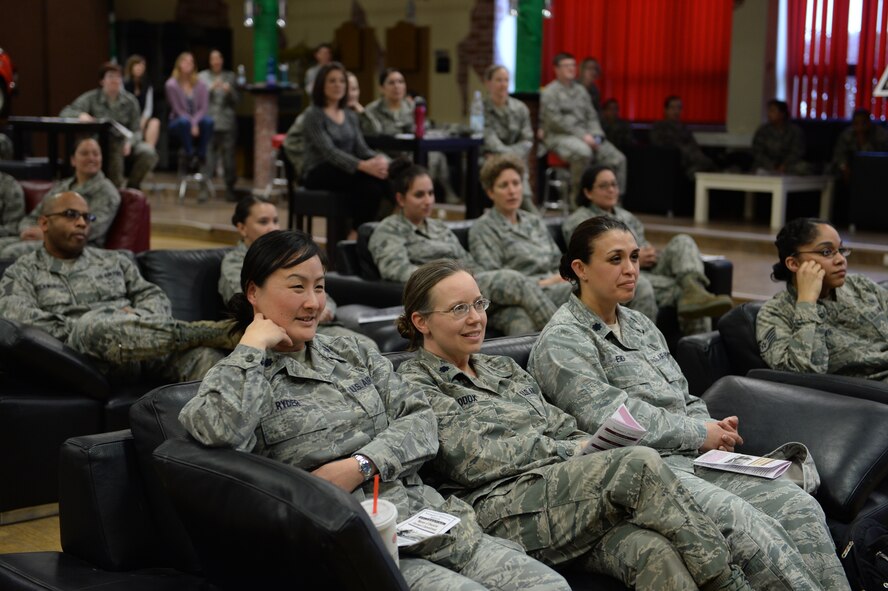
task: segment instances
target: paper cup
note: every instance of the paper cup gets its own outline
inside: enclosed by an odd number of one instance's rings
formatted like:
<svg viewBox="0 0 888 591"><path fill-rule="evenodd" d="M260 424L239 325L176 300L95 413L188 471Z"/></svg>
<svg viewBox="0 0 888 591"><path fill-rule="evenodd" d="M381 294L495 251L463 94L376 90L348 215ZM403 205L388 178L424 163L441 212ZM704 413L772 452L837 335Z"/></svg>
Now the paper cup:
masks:
<svg viewBox="0 0 888 591"><path fill-rule="evenodd" d="M394 504L386 500L379 499L377 506L377 513L373 515L373 500L366 500L361 502L362 507L366 510L382 539L387 550L392 557L397 566L399 562L397 540L397 509Z"/></svg>

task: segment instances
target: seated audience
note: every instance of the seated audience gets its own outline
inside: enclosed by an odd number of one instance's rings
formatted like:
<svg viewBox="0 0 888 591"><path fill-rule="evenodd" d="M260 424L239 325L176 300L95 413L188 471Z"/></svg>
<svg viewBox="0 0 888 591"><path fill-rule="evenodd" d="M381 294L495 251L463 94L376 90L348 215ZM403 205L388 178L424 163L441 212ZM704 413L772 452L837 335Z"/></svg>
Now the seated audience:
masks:
<svg viewBox="0 0 888 591"><path fill-rule="evenodd" d="M132 161L131 171L126 181L126 187L138 189L143 179L154 168L159 158L153 146L143 140L141 125L141 110L137 99L123 88L120 66L110 62L102 65L99 71L99 88L85 92L69 105L63 108L60 113L60 117L75 117L83 121L94 121L98 119L111 119L119 124L129 132L130 136L125 136L116 128L112 131L109 149L109 178L118 187L124 186L124 159L129 157Z"/></svg>
<svg viewBox="0 0 888 591"><path fill-rule="evenodd" d="M626 190L626 157L606 137L600 123L598 113L592 104L587 91L576 80L576 62L573 56L567 53L558 53L554 59L556 79L549 83L541 92L540 101L542 138L545 148L555 153L570 164L572 187L578 187L584 170L592 163L610 166L615 170L621 194Z"/></svg>
<svg viewBox="0 0 888 591"><path fill-rule="evenodd" d="M870 112L865 109L856 109L852 117L851 126L843 130L837 141L831 166L834 173L842 177L847 182L850 178L850 167L854 154L859 151L888 151L888 131L883 126L874 124Z"/></svg>
<svg viewBox="0 0 888 591"><path fill-rule="evenodd" d="M510 97L508 93L509 81L509 72L504 66L492 65L485 71L485 84L487 91L487 96L484 101L484 142L482 146L482 153L486 159L497 154L511 154L526 164L533 145L533 134L528 107L520 100ZM526 169L523 176L523 197L520 208L537 213Z"/></svg>
<svg viewBox="0 0 888 591"><path fill-rule="evenodd" d="M710 294L704 286L708 285L700 252L693 238L686 234L679 234L672 238L661 253L645 239L644 227L640 220L631 213L619 206L613 172L603 166L587 169L583 177L581 186L577 196L578 209L565 220L562 227L565 243L569 244L576 227L589 218L603 216L619 220L630 228L640 246L638 263L643 272L638 279L635 291L636 297L631 300L629 307L642 313L656 323L657 308L675 305L683 332L688 335L711 330L708 317L721 315L732 307L731 296Z"/></svg>
<svg viewBox="0 0 888 591"><path fill-rule="evenodd" d="M209 104L208 113L213 122L213 133L209 148L209 157L207 163L207 172L210 178L215 178L217 161L222 163L227 201L236 201L234 189L237 179L237 172L235 158L237 134L237 118L236 109L239 99L234 72L223 69L225 59L219 50L214 49L209 54L209 69L203 70L199 73L199 78L209 90Z"/></svg>
<svg viewBox="0 0 888 591"><path fill-rule="evenodd" d="M680 121L683 105L680 97L672 95L667 98L664 103L664 119L654 123L650 133L650 140L652 145L659 146L674 147L679 150L681 157L681 165L687 177L693 180L696 172L712 171L716 169L715 165L711 159L705 155L688 127Z"/></svg>
<svg viewBox="0 0 888 591"><path fill-rule="evenodd" d="M668 349L665 338L648 318L621 305L632 298L639 271L640 249L629 227L617 219L601 216L586 221L575 230L561 265L561 273L578 287L576 294L553 316L531 351L528 368L549 401L574 416L580 428L594 433L623 403L647 432L639 443L656 449L696 501L721 529L738 564L742 565L752 588L850 590L818 502L791 479L768 479L714 470L694 469L693 461L699 454L712 450L732 451L743 442L737 416L713 420L702 400L689 394L685 378Z"/></svg>
<svg viewBox="0 0 888 591"><path fill-rule="evenodd" d="M71 161L75 176L55 182L46 195L51 195L73 190L86 200L95 219L90 228L88 243L92 246L99 247L104 246L107 234L117 214L121 201L119 190L102 173L102 155L98 142L90 137L82 137L76 141ZM42 211L42 204L38 204L29 214L19 220L17 235L0 238L0 258L16 258L41 247L44 239L39 221Z"/></svg>
<svg viewBox="0 0 888 591"><path fill-rule="evenodd" d="M230 448L262 455L311 472L354 496L357 501L374 498L374 475L379 475L379 497L395 504L400 521L427 507L459 516L460 522L446 534L400 549L399 567L411 590L464 591L492 588L514 591L529 589L566 591L570 588L560 575L525 555L516 545L482 534L471 507L455 497L445 500L436 490L423 484L416 472L437 450L434 412L418 389L400 378L387 359L350 337L331 338L315 333L325 305L324 279L325 265L320 249L306 234L296 231L274 231L258 238L244 257L241 289L232 302L243 336L234 351L209 371L197 394L183 409L178 417L188 432L204 445Z"/></svg>
<svg viewBox="0 0 888 591"><path fill-rule="evenodd" d="M177 57L174 68L169 79L165 82L165 91L170 110L168 131L179 140L191 170L196 170L206 162L207 149L213 134L214 123L208 114L209 104L209 89L198 77L193 55L189 52L183 52ZM198 142L195 150L194 139Z"/></svg>
<svg viewBox="0 0 888 591"><path fill-rule="evenodd" d="M401 333L419 353L399 367L398 373L430 402L438 421L439 452L431 464L440 486L472 504L485 531L521 543L530 555L554 566L572 562L584 570L610 574L635 590L750 589L739 568L731 565L732 555L720 532L654 451L640 446L583 455L590 436L577 428L576 419L546 402L535 380L510 357L481 355L489 303L470 274L457 261L441 260L422 265L409 279L404 292L404 313L397 324Z"/></svg>
<svg viewBox="0 0 888 591"><path fill-rule="evenodd" d="M0 316L40 328L76 351L90 358L112 379L135 379L145 372L167 380L180 381L200 379L224 354L216 349L231 348L231 322L184 322L172 318L170 301L160 288L142 278L132 257L124 252L87 247L90 224L96 220L87 201L74 191L47 195L43 202L39 222L43 238L43 247L20 258L7 269L0 283Z"/></svg>
<svg viewBox="0 0 888 591"><path fill-rule="evenodd" d="M419 265L440 258L458 259L473 269L480 268L474 257L464 249L457 237L443 222L430 217L435 202L433 185L427 170L400 158L393 163L391 172L396 200L400 210L382 221L370 237L368 247L382 278L391 281L405 282ZM499 269L478 273L477 278L485 293L492 302L491 325L506 335L530 333L541 329L557 308L536 281L515 270Z"/></svg>
<svg viewBox="0 0 888 591"><path fill-rule="evenodd" d="M786 174L806 174L810 172L810 165L802 160L805 153L805 139L802 129L789 121L788 104L784 101L773 99L768 102L767 115L767 122L758 128L753 138L753 168L757 171Z"/></svg>
<svg viewBox="0 0 888 591"><path fill-rule="evenodd" d="M624 152L636 143L632 131L630 123L625 120L620 118L619 109L619 105L616 99L610 98L603 103L601 115L601 125L608 139L620 150Z"/></svg>
<svg viewBox="0 0 888 591"><path fill-rule="evenodd" d="M786 282L786 288L763 305L757 317L756 330L761 354L766 363L774 369L823 374L836 374L888 381L888 291L863 275L848 274L847 259L852 249L844 247L838 232L829 222L810 218L800 218L790 222L780 230L775 241L779 259L773 266L772 279Z"/></svg>
<svg viewBox="0 0 888 591"><path fill-rule="evenodd" d="M386 180L388 173L388 161L385 156L375 153L367 146L360 128L357 114L346 107L348 99L348 88L346 70L336 61L321 67L312 94L312 103L304 113L303 126L303 142L304 146L302 170L305 188L336 191L348 194L353 204L352 222L354 230L363 223L375 219L383 199L389 199L389 188Z"/></svg>
<svg viewBox="0 0 888 591"><path fill-rule="evenodd" d="M540 216L520 209L522 201L522 178L525 173L523 160L514 155L493 155L485 161L480 174L482 186L494 205L473 223L469 231L469 248L478 270L493 271L500 269L513 269L536 281L556 306L566 302L572 288L557 272L561 252Z"/></svg>
<svg viewBox="0 0 888 591"><path fill-rule="evenodd" d="M13 159L14 155L14 146L12 141L10 137L3 133L0 133L0 160L9 160Z"/></svg>
<svg viewBox="0 0 888 591"><path fill-rule="evenodd" d="M580 84L587 90L595 110L600 113L602 108L600 91L597 85L597 81L601 74L601 67L599 61L595 58L591 57L587 57L580 63Z"/></svg>
<svg viewBox="0 0 888 591"><path fill-rule="evenodd" d="M308 68L305 73L304 86L306 92L309 97L313 95L313 86L316 78L321 68L333 61L332 45L328 43L321 43L315 50L313 55L315 60L315 64Z"/></svg>
<svg viewBox="0 0 888 591"><path fill-rule="evenodd" d="M23 189L17 180L9 174L0 172L0 248L2 248L2 239L10 237L19 238L19 223L25 215L25 199Z"/></svg>
<svg viewBox="0 0 888 591"><path fill-rule="evenodd" d="M239 200L232 217L232 222L242 238L235 247L225 255L222 261L218 288L223 301L227 304L235 294L241 293L240 277L244 259L249 248L256 239L272 231L280 229L277 210L274 204L262 197L252 195ZM328 336L353 336L367 347L377 349L376 342L364 335L354 332L335 323L336 304L331 296L326 297L326 306L319 316L318 333Z"/></svg>
<svg viewBox="0 0 888 591"><path fill-rule="evenodd" d="M138 101L141 114L140 121L140 129L145 142L154 149L156 146L160 131L160 120L154 116L154 89L146 74L147 63L143 56L135 54L127 58L124 74L124 88L134 96Z"/></svg>

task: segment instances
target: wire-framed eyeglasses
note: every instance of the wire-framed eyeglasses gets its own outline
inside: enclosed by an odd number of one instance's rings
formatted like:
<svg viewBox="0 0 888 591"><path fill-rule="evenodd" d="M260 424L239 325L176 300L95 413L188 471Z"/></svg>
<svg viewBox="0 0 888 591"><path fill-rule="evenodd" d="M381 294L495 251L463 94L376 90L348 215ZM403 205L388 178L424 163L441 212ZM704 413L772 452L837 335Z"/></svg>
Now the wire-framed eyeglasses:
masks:
<svg viewBox="0 0 888 591"><path fill-rule="evenodd" d="M460 319L466 317L472 308L479 313L487 310L490 304L490 300L482 297L477 299L471 303L460 303L447 310L431 310L426 313L436 313L451 314L454 319Z"/></svg>

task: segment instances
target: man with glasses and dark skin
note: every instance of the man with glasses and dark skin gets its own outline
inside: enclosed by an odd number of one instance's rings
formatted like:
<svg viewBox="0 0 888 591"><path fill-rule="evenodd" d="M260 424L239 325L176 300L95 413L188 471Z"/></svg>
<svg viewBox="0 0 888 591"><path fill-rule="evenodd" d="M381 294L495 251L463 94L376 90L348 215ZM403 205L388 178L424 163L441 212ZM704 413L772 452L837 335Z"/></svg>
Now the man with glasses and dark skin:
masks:
<svg viewBox="0 0 888 591"><path fill-rule="evenodd" d="M0 283L0 317L41 328L73 349L91 358L112 380L137 378L142 372L173 381L199 380L225 354L218 349L231 349L238 339L228 334L232 323L211 321L185 322L172 318L170 301L160 288L142 278L132 258L123 252L87 246L90 226L96 219L84 198L73 191L46 196L38 222L43 234L43 247L20 258L7 269Z"/></svg>
<svg viewBox="0 0 888 591"><path fill-rule="evenodd" d="M772 279L786 282L786 288L763 305L756 318L756 334L762 358L773 369L809 373L847 375L888 382L888 291L864 275L848 273L848 259L852 249L845 247L836 229L827 221L810 218L799 218L790 222L778 233L776 242L779 260L773 267Z"/></svg>

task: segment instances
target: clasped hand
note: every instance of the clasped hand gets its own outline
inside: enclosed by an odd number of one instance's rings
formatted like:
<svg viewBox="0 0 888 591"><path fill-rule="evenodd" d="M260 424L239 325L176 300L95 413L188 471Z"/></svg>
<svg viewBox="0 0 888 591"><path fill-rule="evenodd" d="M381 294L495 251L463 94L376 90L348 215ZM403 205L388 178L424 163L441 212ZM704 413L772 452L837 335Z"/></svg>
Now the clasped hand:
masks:
<svg viewBox="0 0 888 591"><path fill-rule="evenodd" d="M719 421L715 421L706 423L706 437L703 444L699 449L700 452L706 452L715 449L730 452L734 451L735 446L743 444L743 440L738 431L739 421L738 417L734 416L730 416Z"/></svg>

